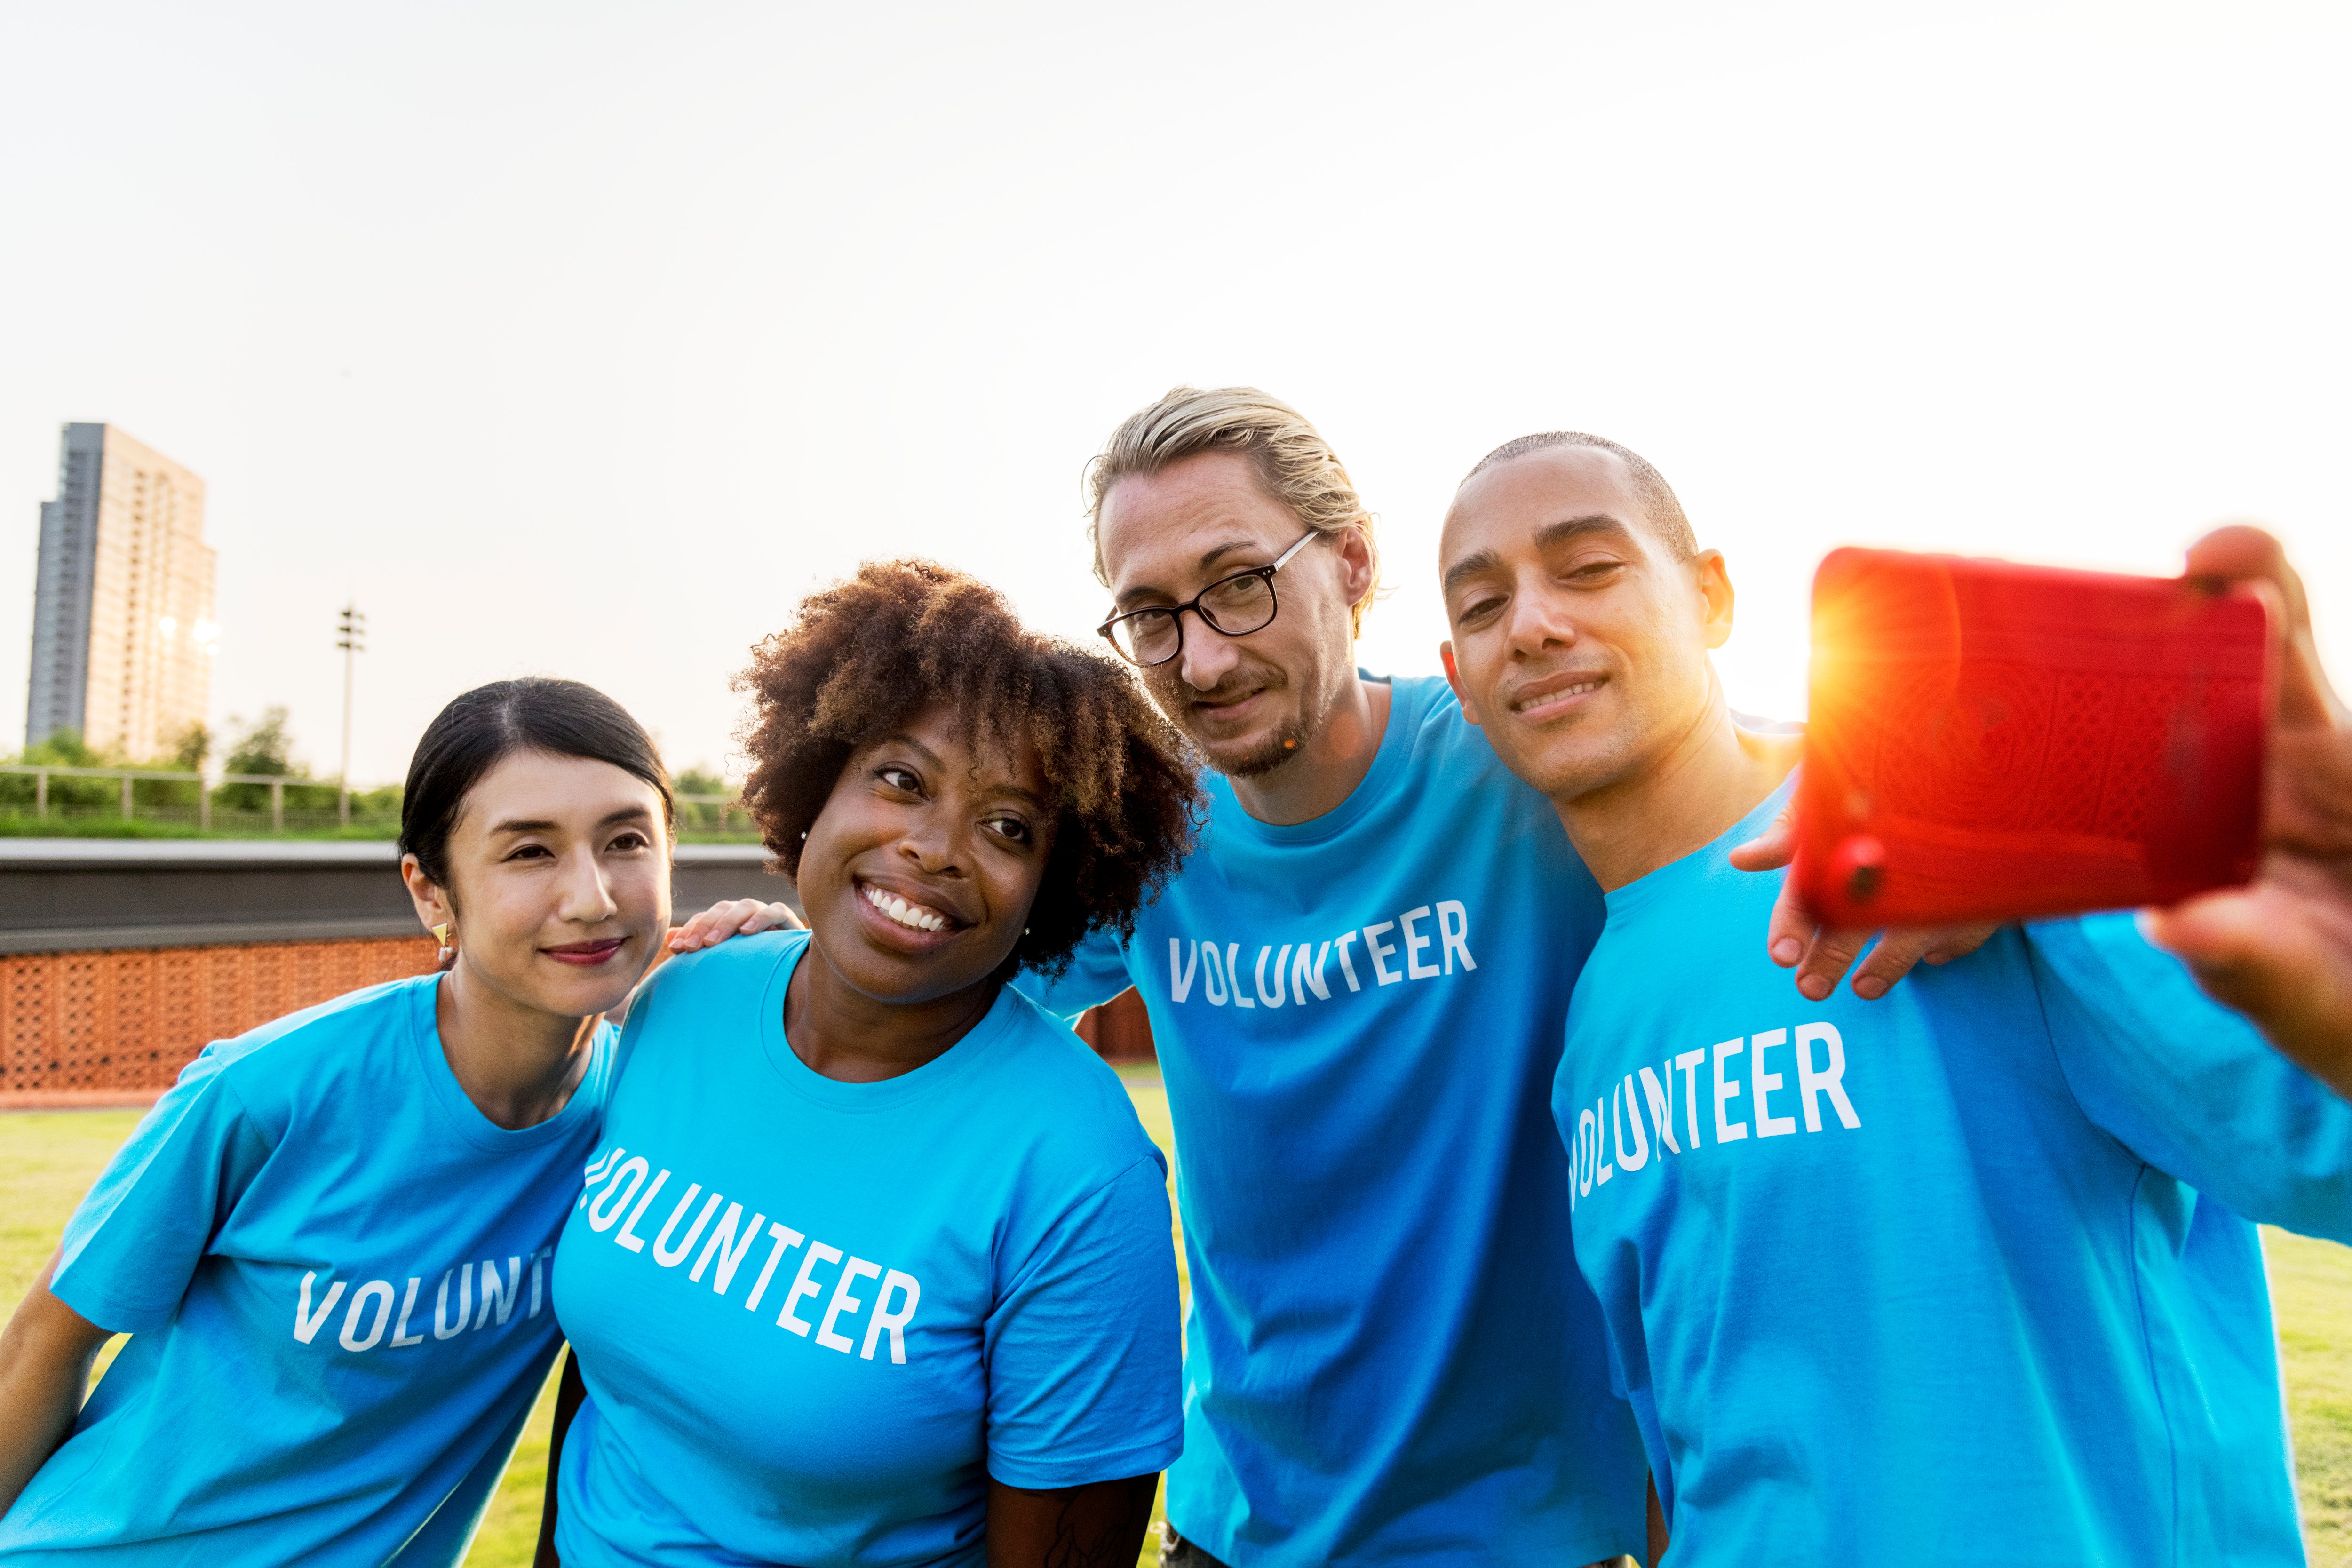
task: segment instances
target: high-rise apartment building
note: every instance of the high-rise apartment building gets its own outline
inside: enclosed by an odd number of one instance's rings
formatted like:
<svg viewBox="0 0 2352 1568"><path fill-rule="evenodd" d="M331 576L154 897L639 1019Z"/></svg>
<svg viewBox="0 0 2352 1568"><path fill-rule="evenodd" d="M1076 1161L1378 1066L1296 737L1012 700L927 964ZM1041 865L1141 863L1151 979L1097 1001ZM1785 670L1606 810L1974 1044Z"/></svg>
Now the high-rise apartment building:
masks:
<svg viewBox="0 0 2352 1568"><path fill-rule="evenodd" d="M195 474L108 425L76 423L64 426L58 500L42 503L26 742L29 747L61 731L78 731L90 747L141 761L168 756L206 715L216 630L214 619L215 552L203 540L205 486Z"/></svg>

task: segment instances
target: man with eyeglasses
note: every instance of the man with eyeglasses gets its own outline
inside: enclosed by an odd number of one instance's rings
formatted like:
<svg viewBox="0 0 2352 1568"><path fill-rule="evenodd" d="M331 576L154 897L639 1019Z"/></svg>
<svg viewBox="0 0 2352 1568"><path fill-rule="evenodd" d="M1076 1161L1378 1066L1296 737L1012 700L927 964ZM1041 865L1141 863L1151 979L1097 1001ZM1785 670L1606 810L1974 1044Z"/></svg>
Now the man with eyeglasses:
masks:
<svg viewBox="0 0 2352 1568"><path fill-rule="evenodd" d="M1570 992L1604 916L1600 895L1543 797L1509 775L1439 677L1377 679L1356 668L1352 643L1378 580L1371 521L1337 456L1298 412L1255 389L1176 389L1124 422L1090 470L1097 572L1114 599L1102 630L1213 766L1201 846L1124 944L1095 942L1058 981L1021 983L1066 1016L1134 984L1147 1004L1171 1106L1190 1282L1186 1447L1168 1478L1169 1560L1182 1566L1568 1563L1645 1555L1645 1464L1628 1407L1612 1394L1601 1321L1569 1247L1569 1167L1548 1108ZM1925 942L1871 959L1892 980Z"/></svg>

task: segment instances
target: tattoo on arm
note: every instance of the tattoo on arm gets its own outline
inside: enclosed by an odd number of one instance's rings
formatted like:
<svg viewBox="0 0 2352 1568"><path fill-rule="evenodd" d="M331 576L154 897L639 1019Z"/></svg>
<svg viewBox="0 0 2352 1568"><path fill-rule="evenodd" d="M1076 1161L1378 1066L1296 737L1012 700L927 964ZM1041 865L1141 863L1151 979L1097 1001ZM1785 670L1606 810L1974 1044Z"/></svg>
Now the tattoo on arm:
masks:
<svg viewBox="0 0 2352 1568"><path fill-rule="evenodd" d="M1137 1526L1149 1526L1150 1499L1146 1493L1139 1510L1133 1505L1113 1510L1086 1509L1076 1495L1066 1497L1055 1518L1054 1533L1045 1553L1044 1568L1103 1568L1133 1561L1135 1550L1129 1543L1129 1536L1141 1534Z"/></svg>
<svg viewBox="0 0 2352 1568"><path fill-rule="evenodd" d="M1156 1474L1038 1492L992 1481L987 1536L989 1568L1129 1568L1139 1555L1157 1487Z"/></svg>

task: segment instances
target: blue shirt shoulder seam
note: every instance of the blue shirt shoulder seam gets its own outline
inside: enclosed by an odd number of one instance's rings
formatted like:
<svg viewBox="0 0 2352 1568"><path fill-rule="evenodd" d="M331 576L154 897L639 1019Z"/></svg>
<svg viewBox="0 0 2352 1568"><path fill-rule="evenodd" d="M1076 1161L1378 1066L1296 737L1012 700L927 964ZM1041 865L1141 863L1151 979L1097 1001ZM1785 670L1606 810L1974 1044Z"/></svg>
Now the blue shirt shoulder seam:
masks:
<svg viewBox="0 0 2352 1568"><path fill-rule="evenodd" d="M1118 1184L1140 1165L1152 1167L1157 1184L1164 1190L1166 1172L1160 1163L1161 1157L1155 1146L1122 1163L1103 1179L1066 1202L1013 1271L1011 1278L1016 1280L1026 1275L1041 1253L1060 1235L1075 1213Z"/></svg>

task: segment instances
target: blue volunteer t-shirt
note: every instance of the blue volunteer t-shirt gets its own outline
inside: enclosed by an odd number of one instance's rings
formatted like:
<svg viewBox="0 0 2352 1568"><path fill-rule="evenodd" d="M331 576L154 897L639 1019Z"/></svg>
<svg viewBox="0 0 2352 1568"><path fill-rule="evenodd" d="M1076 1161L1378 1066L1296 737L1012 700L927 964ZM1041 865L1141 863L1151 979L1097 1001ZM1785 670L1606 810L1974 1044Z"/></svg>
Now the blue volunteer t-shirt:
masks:
<svg viewBox="0 0 2352 1568"><path fill-rule="evenodd" d="M1321 1568L1325 1563L1582 1563L1643 1549L1644 1465L1628 1407L1611 1393L1598 1308L1575 1272L1568 1229L1567 1163L1546 1111L1569 996L1603 914L1599 892L1544 799L1508 773L1439 679L1399 679L1373 766L1343 805L1304 825L1269 826L1246 815L1223 779L1209 780L1210 816L1197 850L1139 921L1131 945L1094 942L1061 983L1027 984L1066 1016L1135 984L1146 1002L1173 1115L1191 1299L1187 1333L1185 1451L1168 1477L1168 1517L1185 1536L1241 1568Z"/></svg>
<svg viewBox="0 0 2352 1568"><path fill-rule="evenodd" d="M0 1521L0 1563L453 1564L460 1560L559 1345L547 1267L593 1143L611 1066L611 1031L601 1030L586 1076L562 1113L529 1130L503 1131L476 1110L448 1067L435 1024L436 975L365 989L205 1049L119 1151L68 1226L52 1290L87 1321L132 1336L79 1413L73 1432Z"/></svg>
<svg viewBox="0 0 2352 1568"><path fill-rule="evenodd" d="M2264 1270L2252 1218L2352 1240L2352 1109L2274 1054L2117 914L2005 929L1973 957L1915 973L1882 1000L1806 1000L1765 954L1762 934L1781 879L1731 869L1727 853L1772 820L1786 785L1713 845L1609 894L1609 923L1575 996L1553 1109L1575 1162L1575 1250L1606 1312L1614 1360L1641 1422L1680 1563L2302 1563Z"/></svg>
<svg viewBox="0 0 2352 1568"><path fill-rule="evenodd" d="M556 1270L556 1299L588 1390L562 1456L558 1551L571 1568L609 1563L979 1564L989 1480L1045 1490L1156 1472L1181 1442L1177 1286L1163 1165L1115 1074L1066 1030L1008 987L972 1031L932 1062L881 1083L839 1083L801 1062L782 1028L786 985L811 938L796 931L735 940L657 970L628 1018L603 1150L566 1231Z"/></svg>

